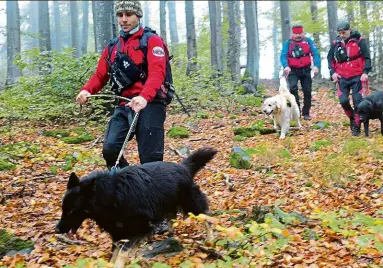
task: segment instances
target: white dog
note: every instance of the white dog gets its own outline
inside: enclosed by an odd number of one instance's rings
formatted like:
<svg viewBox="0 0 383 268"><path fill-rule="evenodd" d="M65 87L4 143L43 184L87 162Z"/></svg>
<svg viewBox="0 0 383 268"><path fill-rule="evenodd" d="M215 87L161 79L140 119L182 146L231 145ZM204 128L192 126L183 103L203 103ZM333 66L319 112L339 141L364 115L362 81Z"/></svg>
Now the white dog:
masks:
<svg viewBox="0 0 383 268"><path fill-rule="evenodd" d="M290 126L290 121L295 120L299 128L301 128L300 117L300 112L294 96L289 91L285 77L282 77L280 80L279 94L275 96L267 98L264 102L263 107L263 112L268 115L273 114L274 122L274 129L278 129L280 126L281 130L280 139L284 139L289 130Z"/></svg>

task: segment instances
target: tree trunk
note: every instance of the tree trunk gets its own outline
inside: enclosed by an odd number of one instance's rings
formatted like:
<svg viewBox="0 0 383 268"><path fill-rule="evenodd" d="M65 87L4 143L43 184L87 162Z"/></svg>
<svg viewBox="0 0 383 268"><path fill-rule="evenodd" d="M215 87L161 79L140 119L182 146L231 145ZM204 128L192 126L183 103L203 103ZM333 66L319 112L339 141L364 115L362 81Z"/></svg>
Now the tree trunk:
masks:
<svg viewBox="0 0 383 268"><path fill-rule="evenodd" d="M97 40L97 32L96 27L97 23L96 8L97 10L96 5L96 1L92 1L92 9L93 25L93 31L95 46L95 52L97 52L98 43Z"/></svg>
<svg viewBox="0 0 383 268"><path fill-rule="evenodd" d="M257 10L257 1L244 1L244 10L246 30L247 48L247 59L245 75L246 81L245 80L246 91L249 93L256 93L259 75L259 38L258 33Z"/></svg>
<svg viewBox="0 0 383 268"><path fill-rule="evenodd" d="M38 47L39 45L39 39L37 38L39 31L38 23L39 21L39 6L38 8L39 2L35 1L31 1L29 2L30 6L30 15L29 13L30 19L30 24L31 28L30 32L36 37L32 37L31 46L32 47Z"/></svg>
<svg viewBox="0 0 383 268"><path fill-rule="evenodd" d="M313 23L316 24L318 24L318 11L317 2L312 0L310 1L310 5L311 13ZM317 32L315 33L313 33L313 40L319 51L321 50L321 47L319 33ZM321 72L319 69L318 78L322 78L321 73Z"/></svg>
<svg viewBox="0 0 383 268"><path fill-rule="evenodd" d="M193 1L185 1L185 10L186 24L187 46L187 56L188 62L187 66L186 75L189 76L189 75L197 70L197 53L196 34L195 29L194 12Z"/></svg>
<svg viewBox="0 0 383 268"><path fill-rule="evenodd" d="M160 2L160 34L164 41L167 42L166 25L166 1L162 0Z"/></svg>
<svg viewBox="0 0 383 268"><path fill-rule="evenodd" d="M273 48L274 54L273 52L274 58L273 56L274 66L273 75L273 79L277 80L279 76L280 62L279 57L280 45L278 41L278 24L276 19L278 16L279 3L276 1L272 4L274 5L273 14L273 18L274 18L273 22L272 35Z"/></svg>
<svg viewBox="0 0 383 268"><path fill-rule="evenodd" d="M75 1L70 1L70 8L71 28L71 45L74 50L74 54L77 58L80 57L79 37L78 34L79 25L78 20L78 15L77 2Z"/></svg>
<svg viewBox="0 0 383 268"><path fill-rule="evenodd" d="M337 31L336 29L338 21L337 14L337 3L338 2L334 1L327 0L327 6L328 20L328 24L330 40L330 45L332 42L332 41L336 39L337 35Z"/></svg>
<svg viewBox="0 0 383 268"><path fill-rule="evenodd" d="M17 54L21 53L20 25L20 16L18 4L18 1L6 1L6 12L7 16L6 21L7 21L6 30L7 36L6 34L7 40L6 39L7 47L7 74L6 83L7 85L12 84L16 81L17 78L21 76L20 70L14 65L13 61Z"/></svg>
<svg viewBox="0 0 383 268"><path fill-rule="evenodd" d="M87 1L83 1L82 4L82 11L83 15L82 22L82 26L81 51L83 55L87 53L88 37L89 19L89 2Z"/></svg>
<svg viewBox="0 0 383 268"><path fill-rule="evenodd" d="M39 42L40 51L50 51L51 49L50 31L49 10L48 1L39 1L38 3L39 17L38 19L39 25L38 24L40 37Z"/></svg>
<svg viewBox="0 0 383 268"><path fill-rule="evenodd" d="M364 0L360 0L360 6L361 18L363 22L368 22L367 13L367 2ZM363 33L363 37L365 38L368 49L370 50L369 32L370 31L366 30Z"/></svg>
<svg viewBox="0 0 383 268"><path fill-rule="evenodd" d="M347 1L346 4L347 15L347 19L350 24L350 25L354 25L354 11L353 0L345 0Z"/></svg>
<svg viewBox="0 0 383 268"><path fill-rule="evenodd" d="M176 2L174 1L168 1L168 6L169 20L170 38L171 44L172 46L178 44L179 40L178 39L177 22L176 15Z"/></svg>
<svg viewBox="0 0 383 268"><path fill-rule="evenodd" d="M216 71L216 75L220 75L223 70L222 53L222 33L221 10L221 5L220 1L209 1L209 7L210 27L210 31L211 41L210 45L211 53L211 63L212 69Z"/></svg>
<svg viewBox="0 0 383 268"><path fill-rule="evenodd" d="M227 47L228 47L228 68L231 73L232 81L239 85L241 79L240 68L240 54L241 42L240 44L241 39L240 18L240 2L236 1L228 1L228 14L229 26L228 33L229 35Z"/></svg>
<svg viewBox="0 0 383 268"><path fill-rule="evenodd" d="M291 27L290 23L291 21L290 17L289 2L287 1L279 1L280 5L281 24L282 34L282 42L284 42L286 40L290 39L291 35Z"/></svg>
<svg viewBox="0 0 383 268"><path fill-rule="evenodd" d="M61 18L60 5L59 1L53 1L54 22L54 49L61 51Z"/></svg>
<svg viewBox="0 0 383 268"><path fill-rule="evenodd" d="M97 41L96 52L101 52L106 47L109 42L113 37L112 28L113 30L111 17L110 15L113 9L113 2L111 1L95 1L95 12L94 16L96 17L96 39Z"/></svg>
<svg viewBox="0 0 383 268"><path fill-rule="evenodd" d="M149 27L150 27L150 16L149 1L144 1L143 10L143 25Z"/></svg>

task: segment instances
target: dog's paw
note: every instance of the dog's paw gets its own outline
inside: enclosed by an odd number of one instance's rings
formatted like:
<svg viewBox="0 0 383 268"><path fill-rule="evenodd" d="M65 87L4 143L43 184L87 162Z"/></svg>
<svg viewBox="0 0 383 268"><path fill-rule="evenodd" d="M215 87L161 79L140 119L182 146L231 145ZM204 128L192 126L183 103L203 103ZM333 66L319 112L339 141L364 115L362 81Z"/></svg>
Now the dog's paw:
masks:
<svg viewBox="0 0 383 268"><path fill-rule="evenodd" d="M286 136L283 134L278 138L281 139L285 139Z"/></svg>

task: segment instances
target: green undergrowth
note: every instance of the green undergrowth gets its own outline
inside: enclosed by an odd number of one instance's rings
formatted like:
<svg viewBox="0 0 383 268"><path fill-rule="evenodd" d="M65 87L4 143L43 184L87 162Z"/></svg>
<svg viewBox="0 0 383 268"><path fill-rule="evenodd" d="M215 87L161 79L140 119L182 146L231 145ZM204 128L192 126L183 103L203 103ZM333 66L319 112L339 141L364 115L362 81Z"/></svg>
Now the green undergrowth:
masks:
<svg viewBox="0 0 383 268"><path fill-rule="evenodd" d="M5 229L0 229L0 258L2 258L8 251L13 250L19 251L24 249L33 247L34 243L30 241L26 241L19 238L18 237L8 233Z"/></svg>
<svg viewBox="0 0 383 268"><path fill-rule="evenodd" d="M174 126L176 127L171 127L171 128L168 133L168 137L171 138L188 138L190 135L188 129L178 126Z"/></svg>

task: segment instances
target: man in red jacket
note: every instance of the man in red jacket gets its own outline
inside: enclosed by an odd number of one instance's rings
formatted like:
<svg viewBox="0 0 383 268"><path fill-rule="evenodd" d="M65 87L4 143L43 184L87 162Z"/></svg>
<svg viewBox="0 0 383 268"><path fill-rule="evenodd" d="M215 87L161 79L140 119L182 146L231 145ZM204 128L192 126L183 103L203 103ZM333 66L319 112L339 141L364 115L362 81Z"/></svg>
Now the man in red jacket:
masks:
<svg viewBox="0 0 383 268"><path fill-rule="evenodd" d="M140 40L144 32L139 19L144 15L139 1L125 1L117 0L115 4L115 11L121 30L118 38L104 49L98 63L97 70L89 80L82 88L76 99L80 104L85 103L90 95L98 93L107 83L111 79L112 90L124 97L131 98L131 102L121 102L115 108L114 113L108 125L105 135L103 149L103 156L109 169L113 167L116 161L131 124L134 112L140 112L135 132L141 164L156 161L162 161L164 152L164 123L166 115L166 107L162 101L158 101L157 93L165 82L166 68L166 59L164 41L157 35L151 35L147 41L147 56L140 48ZM123 80L117 79L111 71L112 67L126 68ZM118 164L120 168L129 165L123 156ZM120 82L129 81L124 84Z"/></svg>
<svg viewBox="0 0 383 268"><path fill-rule="evenodd" d="M366 43L366 40L362 38L359 32L350 28L350 24L347 22L340 22L337 26L338 35L331 45L330 49L327 56L328 62L328 66L332 80L337 83L337 90L339 101L345 113L350 120L350 125L353 136L360 136L360 123L356 109L362 98L363 83L367 83L368 79L368 73L371 69L371 62L369 50ZM351 107L349 99L350 91L352 95L354 109Z"/></svg>

